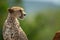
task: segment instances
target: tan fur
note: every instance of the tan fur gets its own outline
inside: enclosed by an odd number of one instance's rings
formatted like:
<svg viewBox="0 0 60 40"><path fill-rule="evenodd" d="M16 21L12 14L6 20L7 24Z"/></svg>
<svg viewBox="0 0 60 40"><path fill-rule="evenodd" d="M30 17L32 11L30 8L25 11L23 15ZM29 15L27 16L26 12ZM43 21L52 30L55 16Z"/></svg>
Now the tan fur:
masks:
<svg viewBox="0 0 60 40"><path fill-rule="evenodd" d="M20 7L13 7L9 9L13 9L14 11L12 14L8 13L8 16L4 24L3 29L3 36L4 40L28 40L26 35L24 31L22 29L20 25L19 27L19 21L18 23L17 17L18 15L22 15L20 14L16 14L19 13L19 10L22 10L24 9ZM17 13L15 12L18 11ZM22 11L22 12L23 12L24 11ZM17 15L17 16L16 16L16 15Z"/></svg>

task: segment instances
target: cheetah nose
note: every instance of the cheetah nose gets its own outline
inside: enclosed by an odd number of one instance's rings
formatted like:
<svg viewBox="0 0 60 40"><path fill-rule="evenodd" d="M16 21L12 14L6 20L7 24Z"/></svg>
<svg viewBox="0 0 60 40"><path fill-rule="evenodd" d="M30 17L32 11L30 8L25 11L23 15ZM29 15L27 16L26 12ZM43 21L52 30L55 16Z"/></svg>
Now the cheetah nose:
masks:
<svg viewBox="0 0 60 40"><path fill-rule="evenodd" d="M26 16L26 14L23 15Z"/></svg>
<svg viewBox="0 0 60 40"><path fill-rule="evenodd" d="M26 12L23 12L23 15L26 16Z"/></svg>

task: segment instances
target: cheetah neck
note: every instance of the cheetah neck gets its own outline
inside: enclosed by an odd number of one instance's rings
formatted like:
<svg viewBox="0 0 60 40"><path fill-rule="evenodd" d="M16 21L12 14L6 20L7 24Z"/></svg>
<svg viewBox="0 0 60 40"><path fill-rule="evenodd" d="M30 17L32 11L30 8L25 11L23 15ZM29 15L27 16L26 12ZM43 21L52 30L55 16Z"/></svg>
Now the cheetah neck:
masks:
<svg viewBox="0 0 60 40"><path fill-rule="evenodd" d="M19 23L17 18L15 17L10 16L12 15L8 15L7 20L7 22L9 25L14 27L19 26Z"/></svg>

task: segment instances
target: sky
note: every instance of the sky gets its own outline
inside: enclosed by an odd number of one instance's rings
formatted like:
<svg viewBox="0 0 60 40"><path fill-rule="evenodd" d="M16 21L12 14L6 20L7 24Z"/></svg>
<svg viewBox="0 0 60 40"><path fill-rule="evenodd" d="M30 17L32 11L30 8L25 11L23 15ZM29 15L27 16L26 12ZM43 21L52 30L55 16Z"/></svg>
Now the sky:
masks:
<svg viewBox="0 0 60 40"><path fill-rule="evenodd" d="M23 0L26 1L58 1L59 3L60 0Z"/></svg>
<svg viewBox="0 0 60 40"><path fill-rule="evenodd" d="M48 5L47 6L49 6L50 5L51 6L52 5L60 6L60 0L22 0L25 1L24 5L25 4L25 8L26 8L26 10L28 13L30 13L42 8L44 8L46 4L43 3L47 3ZM41 5L41 1L43 4ZM49 3L51 3L51 5ZM42 5L44 5L42 6ZM35 9L37 9L35 10ZM28 7L27 6L28 6ZM38 8L37 8L38 7Z"/></svg>
<svg viewBox="0 0 60 40"><path fill-rule="evenodd" d="M31 1L35 2L33 1L40 2L51 2L56 4L60 4L60 0L23 0L26 1Z"/></svg>

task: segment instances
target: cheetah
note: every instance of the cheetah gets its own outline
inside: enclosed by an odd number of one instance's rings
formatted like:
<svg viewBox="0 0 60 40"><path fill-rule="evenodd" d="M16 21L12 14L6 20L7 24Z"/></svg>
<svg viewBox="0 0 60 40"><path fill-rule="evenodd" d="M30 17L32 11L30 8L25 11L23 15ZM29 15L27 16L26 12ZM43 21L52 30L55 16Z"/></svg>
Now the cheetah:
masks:
<svg viewBox="0 0 60 40"><path fill-rule="evenodd" d="M18 18L23 19L26 14L25 13L23 8L21 7L15 6L8 9L8 15L3 27L3 33L2 33L3 35L3 39L6 40L28 40L28 39L25 33L21 27L18 21Z"/></svg>

